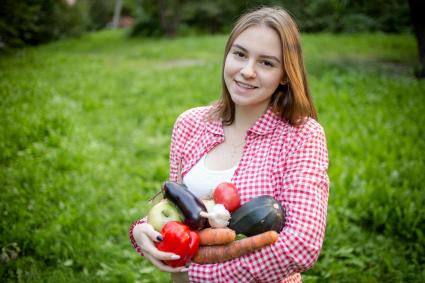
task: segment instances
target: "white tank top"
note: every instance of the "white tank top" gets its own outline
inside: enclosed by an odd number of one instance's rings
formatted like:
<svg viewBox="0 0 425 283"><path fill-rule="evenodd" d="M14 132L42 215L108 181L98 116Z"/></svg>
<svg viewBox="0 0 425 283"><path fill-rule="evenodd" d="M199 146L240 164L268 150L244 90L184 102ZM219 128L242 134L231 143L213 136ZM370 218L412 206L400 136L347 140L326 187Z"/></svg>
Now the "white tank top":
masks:
<svg viewBox="0 0 425 283"><path fill-rule="evenodd" d="M206 153L193 167L189 172L187 172L183 178L183 182L192 193L196 196L201 199L210 199L213 191L217 186L219 184L223 182L230 182L232 178L237 167L237 165L231 168L224 170L212 170L208 169L205 165Z"/></svg>

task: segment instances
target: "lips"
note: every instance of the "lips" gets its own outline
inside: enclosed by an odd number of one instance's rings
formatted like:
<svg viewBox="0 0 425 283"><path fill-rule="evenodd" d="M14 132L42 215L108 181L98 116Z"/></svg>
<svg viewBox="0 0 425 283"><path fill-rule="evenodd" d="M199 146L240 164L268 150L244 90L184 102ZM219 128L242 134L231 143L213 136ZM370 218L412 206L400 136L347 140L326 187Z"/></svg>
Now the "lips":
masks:
<svg viewBox="0 0 425 283"><path fill-rule="evenodd" d="M246 89L254 89L259 88L253 85L249 84L236 80L234 80L237 85L241 88Z"/></svg>

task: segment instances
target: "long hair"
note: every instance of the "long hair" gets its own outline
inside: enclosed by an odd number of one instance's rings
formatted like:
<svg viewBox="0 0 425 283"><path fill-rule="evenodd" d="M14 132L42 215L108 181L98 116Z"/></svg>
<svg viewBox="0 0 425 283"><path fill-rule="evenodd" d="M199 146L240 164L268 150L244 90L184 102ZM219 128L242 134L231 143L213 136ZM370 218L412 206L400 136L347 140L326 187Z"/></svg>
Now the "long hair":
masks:
<svg viewBox="0 0 425 283"><path fill-rule="evenodd" d="M212 118L221 118L224 124L229 125L233 123L235 115L235 107L225 83L224 78L224 67L227 56L236 38L244 31L250 27L258 25L264 25L276 31L280 38L283 58L282 66L284 71L283 80L285 84L280 84L272 96L270 102L273 112L292 125L297 126L303 123L306 117L311 117L317 120L316 110L311 97L307 82L306 74L300 41L298 27L287 11L279 7L263 7L243 15L239 18L230 34L225 47L224 58L222 70L222 94L210 116Z"/></svg>

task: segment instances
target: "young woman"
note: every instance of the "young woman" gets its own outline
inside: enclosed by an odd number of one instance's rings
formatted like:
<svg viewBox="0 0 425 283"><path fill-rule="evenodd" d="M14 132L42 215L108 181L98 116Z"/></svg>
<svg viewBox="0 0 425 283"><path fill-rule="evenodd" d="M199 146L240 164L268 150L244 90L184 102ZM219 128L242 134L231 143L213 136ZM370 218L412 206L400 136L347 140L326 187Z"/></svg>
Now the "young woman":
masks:
<svg viewBox="0 0 425 283"><path fill-rule="evenodd" d="M317 121L316 112L308 88L297 26L284 9L265 7L246 14L239 19L229 37L224 56L222 96L219 101L211 106L191 109L181 114L174 125L170 153L170 180L176 181L180 161L182 166L183 181L192 192L201 198L208 197L217 184L224 181L231 181L238 188L242 204L259 195L271 195L281 203L286 213L286 225L280 233L278 242L261 250L224 263L199 265L192 263L189 267L172 268L163 264L161 260L177 258L174 254L159 252L153 243L161 239L160 234L142 219L130 227L130 237L135 248L162 271L171 272L174 281L208 282L301 282L300 273L312 267L318 258L324 236L326 220L329 180L327 175L328 161L327 149L324 131Z"/></svg>

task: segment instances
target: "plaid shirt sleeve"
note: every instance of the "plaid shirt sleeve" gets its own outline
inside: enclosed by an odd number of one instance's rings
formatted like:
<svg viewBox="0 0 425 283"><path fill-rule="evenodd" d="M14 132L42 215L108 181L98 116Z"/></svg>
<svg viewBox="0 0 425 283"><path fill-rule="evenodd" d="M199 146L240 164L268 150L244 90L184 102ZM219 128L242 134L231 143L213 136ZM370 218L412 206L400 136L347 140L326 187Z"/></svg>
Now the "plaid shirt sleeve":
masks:
<svg viewBox="0 0 425 283"><path fill-rule="evenodd" d="M291 275L308 270L315 263L319 255L325 231L329 182L327 174L328 162L327 148L324 133L322 127L312 127L314 130L308 134L298 136L299 141L293 141L293 148L289 150L286 156L282 156L280 167L282 178L282 183L276 197L282 204L286 211L286 223L276 243L261 250L221 264L191 265L189 271L190 282L200 283L205 282L291 282Z"/></svg>
<svg viewBox="0 0 425 283"><path fill-rule="evenodd" d="M173 128L171 138L170 150L169 163L169 181L177 181L179 172L178 173L179 168L179 164L182 158L182 153L184 145L182 142L183 141L182 137L185 133L184 132L184 123L182 123L181 115L176 121Z"/></svg>
<svg viewBox="0 0 425 283"><path fill-rule="evenodd" d="M138 253L142 256L144 256L142 249L140 248L135 239L133 233L133 229L134 229L136 225L146 223L147 221L147 217L145 217L132 223L130 227L128 232L131 243Z"/></svg>

